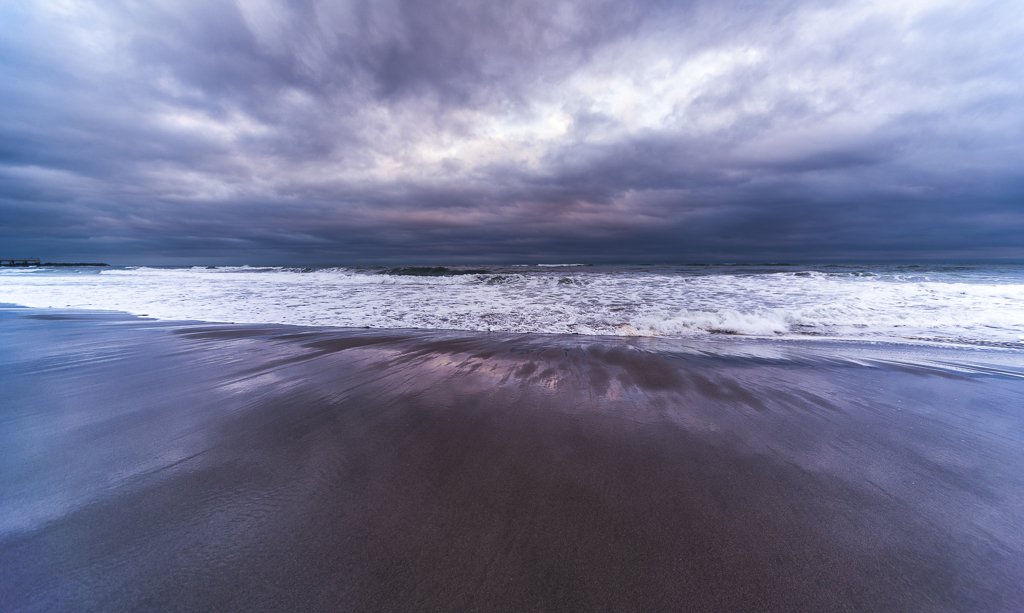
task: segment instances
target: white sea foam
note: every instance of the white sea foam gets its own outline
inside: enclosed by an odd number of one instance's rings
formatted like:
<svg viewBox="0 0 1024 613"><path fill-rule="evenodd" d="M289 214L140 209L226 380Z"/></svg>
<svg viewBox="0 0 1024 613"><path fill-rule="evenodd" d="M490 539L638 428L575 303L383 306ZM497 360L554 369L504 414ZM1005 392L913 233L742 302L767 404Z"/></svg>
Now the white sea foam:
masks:
<svg viewBox="0 0 1024 613"><path fill-rule="evenodd" d="M1024 332L1024 276L1019 268L992 269L981 267L947 272L895 267L806 271L790 268L587 267L562 271L558 268L488 267L487 273L417 276L402 268L383 273L380 269L248 267L230 267L79 269L3 269L0 273L0 301L30 306L121 310L166 319L356 327L446 329L684 337L714 334L784 337L813 336L935 340L995 343L1020 343Z"/></svg>

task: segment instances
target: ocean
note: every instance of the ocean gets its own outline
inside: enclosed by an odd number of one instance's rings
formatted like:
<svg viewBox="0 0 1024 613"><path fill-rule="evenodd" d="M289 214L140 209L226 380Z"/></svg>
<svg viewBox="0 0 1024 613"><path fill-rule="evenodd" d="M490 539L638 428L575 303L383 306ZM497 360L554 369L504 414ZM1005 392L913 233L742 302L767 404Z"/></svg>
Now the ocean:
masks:
<svg viewBox="0 0 1024 613"><path fill-rule="evenodd" d="M0 610L15 612L86 611L716 611L1024 612L1024 338L1024 267L1004 265L829 265L608 266L548 263L516 266L0 268Z"/></svg>
<svg viewBox="0 0 1024 613"><path fill-rule="evenodd" d="M882 264L858 265L671 265L625 266L544 263L501 266L377 266L351 267L222 266L218 267L0 268L0 302L40 308L77 308L121 311L160 319L385 329L446 330L687 338L726 335L763 338L840 338L1017 346L1024 340L1024 265L904 265Z"/></svg>

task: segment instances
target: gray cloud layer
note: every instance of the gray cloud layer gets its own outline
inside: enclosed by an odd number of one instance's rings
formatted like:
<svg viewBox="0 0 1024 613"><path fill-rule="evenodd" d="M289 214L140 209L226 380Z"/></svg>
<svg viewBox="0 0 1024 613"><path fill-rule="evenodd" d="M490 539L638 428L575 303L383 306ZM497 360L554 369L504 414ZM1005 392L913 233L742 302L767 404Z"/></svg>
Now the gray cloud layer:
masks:
<svg viewBox="0 0 1024 613"><path fill-rule="evenodd" d="M126 262L236 262L487 261L566 257L605 261L899 259L1024 260L1024 23L1014 2L638 2L464 1L186 0L154 2L51 0L0 9L0 240L4 257L31 255Z"/></svg>

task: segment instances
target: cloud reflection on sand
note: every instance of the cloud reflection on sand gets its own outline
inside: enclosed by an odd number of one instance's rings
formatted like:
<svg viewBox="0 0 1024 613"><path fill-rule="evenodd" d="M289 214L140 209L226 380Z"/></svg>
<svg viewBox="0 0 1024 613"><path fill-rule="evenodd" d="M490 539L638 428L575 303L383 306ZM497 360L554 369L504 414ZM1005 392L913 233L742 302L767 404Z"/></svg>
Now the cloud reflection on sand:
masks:
<svg viewBox="0 0 1024 613"><path fill-rule="evenodd" d="M0 602L6 610L69 608L264 610L281 606L311 610L445 608L592 610L604 602L613 608L751 610L767 602L784 609L837 609L857 603L869 610L1002 610L1024 599L1018 579L1024 556L1017 511L1024 505L1024 422L1016 408L1024 402L1021 351L854 343L693 341L424 331L379 331L151 322L110 314L1 309L0 382L6 392L1 466L0 547L9 570L0 579Z"/></svg>

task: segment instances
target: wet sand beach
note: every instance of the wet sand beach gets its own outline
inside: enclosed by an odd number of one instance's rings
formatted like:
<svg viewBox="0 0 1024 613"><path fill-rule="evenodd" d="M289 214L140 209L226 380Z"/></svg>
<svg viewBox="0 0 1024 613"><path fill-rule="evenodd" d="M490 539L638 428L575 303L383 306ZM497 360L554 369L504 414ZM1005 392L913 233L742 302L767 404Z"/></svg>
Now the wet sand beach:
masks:
<svg viewBox="0 0 1024 613"><path fill-rule="evenodd" d="M1022 611L1024 599L1024 350L1008 348L918 346L840 341L668 340L449 332L365 330L153 321L113 313L0 308L0 611Z"/></svg>

